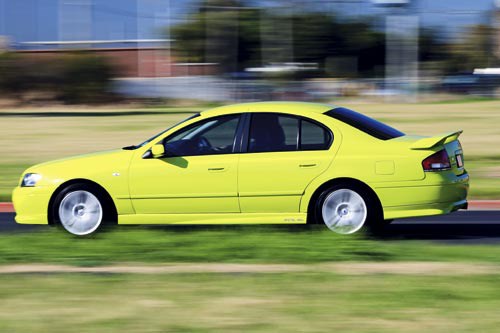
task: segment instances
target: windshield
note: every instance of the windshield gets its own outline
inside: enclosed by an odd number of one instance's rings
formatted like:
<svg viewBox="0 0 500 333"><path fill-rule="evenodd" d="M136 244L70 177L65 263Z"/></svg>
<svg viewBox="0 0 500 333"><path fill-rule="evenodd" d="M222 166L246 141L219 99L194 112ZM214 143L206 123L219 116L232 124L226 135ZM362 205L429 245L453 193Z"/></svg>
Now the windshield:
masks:
<svg viewBox="0 0 500 333"><path fill-rule="evenodd" d="M168 131L173 128L187 121L195 118L200 116L200 112L195 114L183 120L168 128L152 137L138 145L134 145L125 147L122 148L125 150L132 150L137 149L145 145L154 140Z"/></svg>
<svg viewBox="0 0 500 333"><path fill-rule="evenodd" d="M354 111L349 109L340 107L341 108L336 108L326 112L325 114L331 117L339 120L368 134L376 138L383 140L388 140L406 135L404 133L383 123Z"/></svg>

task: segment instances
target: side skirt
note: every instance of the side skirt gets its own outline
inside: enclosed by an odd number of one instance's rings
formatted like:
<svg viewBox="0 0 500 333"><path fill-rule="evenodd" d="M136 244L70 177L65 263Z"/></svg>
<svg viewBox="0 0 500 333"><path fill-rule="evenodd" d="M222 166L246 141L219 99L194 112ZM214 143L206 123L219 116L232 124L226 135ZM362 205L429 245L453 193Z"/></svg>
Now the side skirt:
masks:
<svg viewBox="0 0 500 333"><path fill-rule="evenodd" d="M222 213L220 214L140 214L118 215L118 224L206 224L306 224L307 213Z"/></svg>

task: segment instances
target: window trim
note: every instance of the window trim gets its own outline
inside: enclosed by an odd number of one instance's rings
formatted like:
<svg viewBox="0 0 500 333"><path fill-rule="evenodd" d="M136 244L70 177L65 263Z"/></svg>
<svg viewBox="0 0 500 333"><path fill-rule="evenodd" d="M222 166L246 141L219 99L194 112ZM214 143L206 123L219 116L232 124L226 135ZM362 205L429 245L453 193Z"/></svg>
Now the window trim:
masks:
<svg viewBox="0 0 500 333"><path fill-rule="evenodd" d="M208 156L227 155L236 154L240 152L241 148L240 136L242 130L246 123L245 114L243 113L235 113L231 114L225 114L204 119L198 121L181 128L165 137L159 142L164 145L167 140L173 137L182 131L187 131L193 128L201 125L202 123L212 121L220 118L231 117L239 117L238 122L233 140L232 151L228 153L220 154L214 154L192 155L166 155L162 158L170 158L202 156Z"/></svg>
<svg viewBox="0 0 500 333"><path fill-rule="evenodd" d="M259 154L260 153L287 153L296 152L319 151L326 151L330 150L333 144L334 140L334 134L331 129L327 126L316 120L300 115L291 114L287 113L273 112L247 112L248 118L243 132L242 139L241 153ZM250 129L252 121L253 116L257 114L270 114L297 119L298 119L298 125L296 145L296 149L287 151L277 151L255 152L251 152L248 150L249 146L250 134ZM328 145L325 149L305 150L300 149L301 143L301 135L302 121L308 121L318 126L324 130L329 137Z"/></svg>
<svg viewBox="0 0 500 333"><path fill-rule="evenodd" d="M240 123L238 129L236 147L236 152L238 153L242 153L246 152L247 147L248 147L249 131L251 119L251 114L247 112L243 113L241 113Z"/></svg>
<svg viewBox="0 0 500 333"><path fill-rule="evenodd" d="M332 146L334 137L333 133L328 127L324 125L319 122L309 118L303 117L302 116L299 123L298 142L298 151L320 151L329 150ZM306 121L318 126L318 127L322 128L327 135L328 135L328 144L326 149L302 149L302 121Z"/></svg>
<svg viewBox="0 0 500 333"><path fill-rule="evenodd" d="M192 115L173 125L153 136L148 139L137 145L133 145L124 147L121 149L126 150L135 150L143 147L154 141L159 138L167 132L183 124L184 123L197 118L201 116L201 114L200 113L196 113ZM161 141L164 139L160 140Z"/></svg>

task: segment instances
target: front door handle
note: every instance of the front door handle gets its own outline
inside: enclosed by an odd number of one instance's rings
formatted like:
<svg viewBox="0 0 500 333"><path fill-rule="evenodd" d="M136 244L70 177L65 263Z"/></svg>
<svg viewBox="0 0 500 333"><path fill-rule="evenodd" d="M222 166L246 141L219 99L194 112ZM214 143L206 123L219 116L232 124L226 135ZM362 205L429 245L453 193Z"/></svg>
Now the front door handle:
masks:
<svg viewBox="0 0 500 333"><path fill-rule="evenodd" d="M315 163L303 163L305 164L300 164L299 167L302 168L310 168L315 167L318 165Z"/></svg>

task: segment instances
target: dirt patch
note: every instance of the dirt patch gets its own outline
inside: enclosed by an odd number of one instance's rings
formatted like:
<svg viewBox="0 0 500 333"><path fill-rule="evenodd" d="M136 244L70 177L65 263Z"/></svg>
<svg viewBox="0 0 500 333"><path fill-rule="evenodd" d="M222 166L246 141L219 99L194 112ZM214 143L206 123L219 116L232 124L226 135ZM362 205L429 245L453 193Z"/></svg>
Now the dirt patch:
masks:
<svg viewBox="0 0 500 333"><path fill-rule="evenodd" d="M440 275L444 276L457 275L481 275L496 274L500 273L500 266L484 264L460 263L426 262L393 262L389 263L338 263L332 264L332 269L339 274L354 275L377 274L424 275Z"/></svg>
<svg viewBox="0 0 500 333"><path fill-rule="evenodd" d="M45 273L84 273L137 274L162 274L199 273L254 273L262 274L277 273L326 272L348 275L396 274L401 275L439 275L444 276L500 274L500 266L496 265L464 263L420 262L393 262L391 263L328 263L304 265L296 264L248 264L214 263L175 264L161 265L121 265L90 267L79 267L60 265L32 264L0 266L0 274L22 274Z"/></svg>

